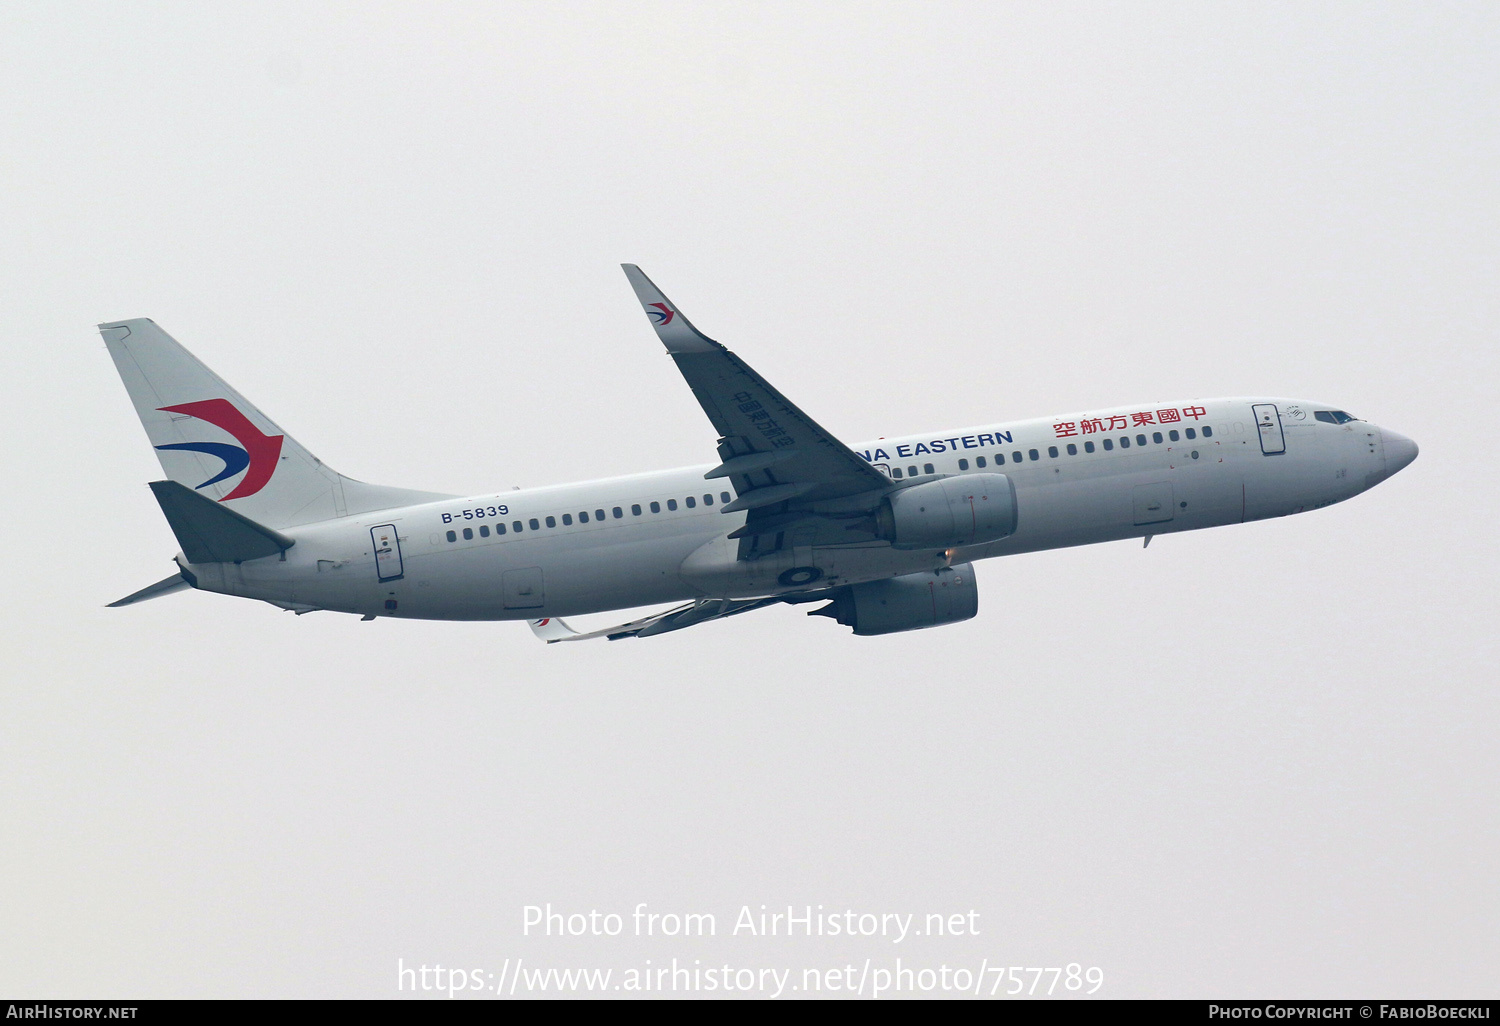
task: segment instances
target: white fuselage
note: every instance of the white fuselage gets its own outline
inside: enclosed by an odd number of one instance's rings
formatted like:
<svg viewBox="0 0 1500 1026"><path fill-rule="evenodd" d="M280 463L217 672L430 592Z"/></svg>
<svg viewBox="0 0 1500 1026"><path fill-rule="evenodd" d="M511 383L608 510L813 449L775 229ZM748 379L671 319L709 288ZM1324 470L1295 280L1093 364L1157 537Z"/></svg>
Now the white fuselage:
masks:
<svg viewBox="0 0 1500 1026"><path fill-rule="evenodd" d="M791 536L779 551L757 560L740 561L727 534L745 522L745 513L722 514L728 483L703 478L710 465L406 506L286 530L296 544L281 555L233 563L184 564L200 589L267 600L296 610L327 609L372 616L470 620L536 619L707 597L757 597L809 589L777 581L795 566L821 570L818 590L990 557L1197 529L1291 514L1336 503L1366 490L1409 462L1403 450L1387 458L1385 439L1411 443L1362 420L1333 425L1313 418L1323 404L1281 399L1220 399L1144 405L872 442L852 447L893 480L979 472L1006 474L1014 485L1018 515L1016 531L1000 542L947 551L903 551L857 532L848 544L804 546ZM1256 423L1273 406L1275 429Z"/></svg>

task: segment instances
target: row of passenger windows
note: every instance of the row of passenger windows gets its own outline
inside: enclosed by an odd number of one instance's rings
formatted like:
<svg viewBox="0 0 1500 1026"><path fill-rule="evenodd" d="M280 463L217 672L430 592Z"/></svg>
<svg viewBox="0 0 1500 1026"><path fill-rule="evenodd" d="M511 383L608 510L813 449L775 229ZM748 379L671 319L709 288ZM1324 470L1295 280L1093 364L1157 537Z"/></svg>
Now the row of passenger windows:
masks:
<svg viewBox="0 0 1500 1026"><path fill-rule="evenodd" d="M462 529L461 533L463 540L473 540L477 531L478 537L502 536L508 533L522 533L526 530L537 531L559 527L558 516L549 515L545 517L511 521L508 528L505 522L497 522L492 525L480 525L477 529L468 527ZM687 509L697 508L699 500L698 496L688 496L682 501ZM639 503L630 505L630 515L637 517L645 515L645 509ZM663 505L661 501L650 501L647 507L652 514L662 513ZM599 522L609 519L604 508L593 510L592 519ZM706 508L715 505L715 495L705 492L700 499ZM626 515L623 507L615 506L609 511L613 519L623 519ZM589 511L580 511L577 515L577 523L586 524L592 520ZM674 498L665 500L665 508L669 511L676 511L679 507L678 500ZM574 514L561 514L561 526L573 526ZM446 540L451 543L459 540L459 532L450 529L446 534ZM728 491L719 493L718 501L728 504L732 497Z"/></svg>
<svg viewBox="0 0 1500 1026"><path fill-rule="evenodd" d="M511 521L508 529L505 522L478 526L477 531L480 538L505 535L509 532L521 533L528 528L532 531L558 527L558 517L550 516ZM1010 463L1041 460L1040 451L1033 448L1023 453L1019 449L1010 453ZM1159 431L1151 433L1149 442L1157 444L1180 441L1179 431L1173 428L1164 434ZM890 472L893 479L918 476L918 466L912 465L904 469L894 466ZM1122 435L1117 439L1120 449L1129 449L1132 445L1131 435ZM994 466L1004 466L1007 461L1004 452L997 452L992 455ZM697 507L699 499L695 496L687 496L682 502L689 510ZM1100 443L1105 451L1114 451L1116 439L1104 438ZM578 523L587 525L592 517L587 510L577 513ZM465 527L461 532L464 540L474 540L476 528ZM710 493L704 493L701 499L704 506L714 506L716 497ZM624 519L625 513L622 507L615 506L609 511L614 519ZM987 469L988 463L986 456L977 456L974 461L977 469ZM644 515L642 504L631 504L630 515L638 517ZM651 501L648 508L653 515L662 512L662 502ZM1135 446L1148 445L1148 435L1141 433L1135 436ZM601 522L608 519L603 508L593 511L593 519ZM573 526L573 514L561 514L561 526ZM667 511L676 511L679 507L676 498L664 501ZM1096 452L1095 443L1091 440L1083 443L1084 453ZM1077 443L1067 443L1067 455L1077 455L1079 450ZM1048 458L1058 458L1060 454L1058 446L1048 446ZM933 463L922 464L922 473L930 475L936 472ZM459 532L448 530L445 539L451 543L458 541ZM969 459L961 458L958 462L959 471L970 470ZM1183 432L1188 440L1196 440L1197 430L1188 428ZM1202 426L1202 437L1211 438L1213 433L1211 426ZM731 501L730 492L720 492L719 500L725 504Z"/></svg>
<svg viewBox="0 0 1500 1026"><path fill-rule="evenodd" d="M1182 439L1178 430L1172 429L1165 433L1158 431L1148 437L1144 432L1134 436L1134 445L1161 444L1167 441L1176 442ZM1010 462L1017 464L1041 459L1040 450L1032 448L1026 451L1025 456L1019 449L1010 453ZM1118 444L1121 449L1129 449L1133 445L1131 436L1123 435L1118 437ZM1006 465L1006 455L1002 451L992 454L994 466ZM1104 438L1101 443L1104 451L1114 451L1116 444L1116 439ZM989 465L986 456L977 456L974 461L976 469L985 469ZM1095 441L1083 442L1083 452L1093 454L1096 450ZM1048 458L1057 458L1061 455L1058 446L1048 446L1047 451ZM1068 455L1077 455L1080 449L1076 443L1068 443L1065 448ZM1197 440L1198 429L1188 428L1183 432L1188 440ZM966 471L971 468L968 458L961 458L958 462L959 471ZM905 468L905 476L918 477L918 467L914 465ZM890 475L895 479L903 479L903 468L893 467ZM1203 426L1201 430L1203 438L1211 438L1213 434L1212 426ZM935 473L933 464L923 464L922 472L929 475Z"/></svg>

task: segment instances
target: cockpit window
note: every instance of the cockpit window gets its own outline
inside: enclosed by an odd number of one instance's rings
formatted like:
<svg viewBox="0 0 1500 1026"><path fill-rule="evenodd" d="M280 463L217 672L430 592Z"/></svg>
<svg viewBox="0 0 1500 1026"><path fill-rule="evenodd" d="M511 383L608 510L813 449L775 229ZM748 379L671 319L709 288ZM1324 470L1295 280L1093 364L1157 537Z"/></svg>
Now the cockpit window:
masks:
<svg viewBox="0 0 1500 1026"><path fill-rule="evenodd" d="M1314 415L1316 420L1334 424L1343 424L1353 421L1357 419L1343 411L1315 411Z"/></svg>

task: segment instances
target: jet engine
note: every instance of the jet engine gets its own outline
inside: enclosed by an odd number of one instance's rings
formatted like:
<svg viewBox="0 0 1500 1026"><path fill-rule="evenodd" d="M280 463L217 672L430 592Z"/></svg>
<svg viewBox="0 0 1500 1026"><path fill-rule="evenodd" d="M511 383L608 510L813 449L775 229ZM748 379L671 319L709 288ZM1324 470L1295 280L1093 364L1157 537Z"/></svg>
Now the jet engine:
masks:
<svg viewBox="0 0 1500 1026"><path fill-rule="evenodd" d="M977 614L977 588L971 563L842 587L834 593L830 604L809 614L829 616L842 625L851 626L855 635L870 636L926 628L970 619Z"/></svg>
<svg viewBox="0 0 1500 1026"><path fill-rule="evenodd" d="M876 512L877 536L888 541L897 549L946 548L997 541L1014 533L1017 522L1017 506L1014 488L1006 475L982 473L946 478L904 488L889 495Z"/></svg>

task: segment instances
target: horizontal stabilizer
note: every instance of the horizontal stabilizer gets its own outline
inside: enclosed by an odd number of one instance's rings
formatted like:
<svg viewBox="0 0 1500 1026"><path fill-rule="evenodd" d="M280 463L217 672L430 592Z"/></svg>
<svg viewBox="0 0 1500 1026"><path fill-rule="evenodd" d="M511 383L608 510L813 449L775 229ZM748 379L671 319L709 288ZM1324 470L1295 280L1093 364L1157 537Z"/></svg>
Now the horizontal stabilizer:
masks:
<svg viewBox="0 0 1500 1026"><path fill-rule="evenodd" d="M108 604L108 608L120 607L163 596L190 587L189 582L178 572L165 579L114 602Z"/></svg>
<svg viewBox="0 0 1500 1026"><path fill-rule="evenodd" d="M293 540L278 532L263 526L213 500L174 481L157 481L149 484L188 561L192 563L237 562L278 554L294 544Z"/></svg>

